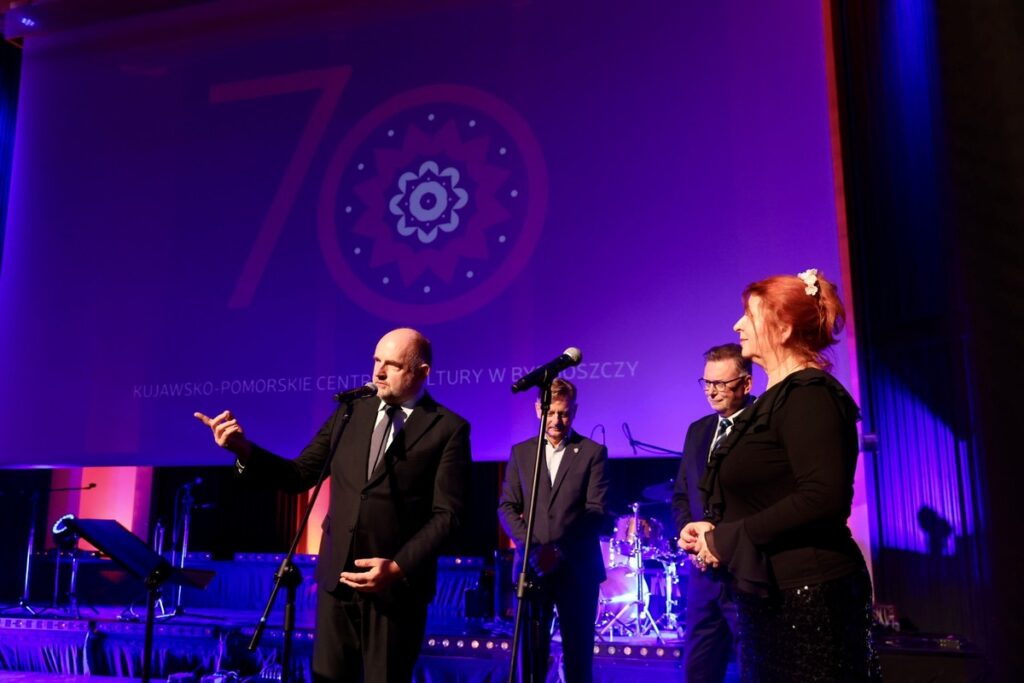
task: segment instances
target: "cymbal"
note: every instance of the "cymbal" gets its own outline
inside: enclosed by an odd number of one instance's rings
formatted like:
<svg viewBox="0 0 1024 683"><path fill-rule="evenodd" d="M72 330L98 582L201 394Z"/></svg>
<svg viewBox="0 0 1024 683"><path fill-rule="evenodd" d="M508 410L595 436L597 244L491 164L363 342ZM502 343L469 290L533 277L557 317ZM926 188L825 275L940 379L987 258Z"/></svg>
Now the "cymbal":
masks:
<svg viewBox="0 0 1024 683"><path fill-rule="evenodd" d="M674 480L670 479L669 480L650 485L646 487L642 490L642 494L647 500L663 503L670 503L672 497L674 486Z"/></svg>
<svg viewBox="0 0 1024 683"><path fill-rule="evenodd" d="M662 501L637 501L633 503L629 503L630 507L620 513L618 510L609 510L608 514L616 519L633 516L634 512L631 508L632 505L637 505L639 509L663 504ZM649 518L641 514L640 516L645 519Z"/></svg>

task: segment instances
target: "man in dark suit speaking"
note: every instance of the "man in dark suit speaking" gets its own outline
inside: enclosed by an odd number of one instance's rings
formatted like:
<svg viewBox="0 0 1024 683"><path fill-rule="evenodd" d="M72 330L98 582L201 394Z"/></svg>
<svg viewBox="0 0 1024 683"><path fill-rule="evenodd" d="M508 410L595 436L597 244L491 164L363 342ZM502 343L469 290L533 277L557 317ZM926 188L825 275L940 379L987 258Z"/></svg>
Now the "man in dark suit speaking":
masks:
<svg viewBox="0 0 1024 683"><path fill-rule="evenodd" d="M317 632L313 654L313 674L316 682L339 681L391 682L411 680L425 630L427 607L435 592L436 560L443 544L458 525L466 494L470 465L469 423L434 401L424 389L432 357L430 342L414 329L400 328L387 333L376 346L373 361L377 398L354 401L350 423L332 451L340 424L340 407L295 460L284 459L252 443L230 410L211 418L198 412L195 416L211 428L217 444L233 452L241 477L263 482L287 491L302 492L315 485L325 459L333 456L330 471L330 508L325 520L316 573L318 587Z"/></svg>
<svg viewBox="0 0 1024 683"><path fill-rule="evenodd" d="M534 587L523 608L529 609L524 636L523 681L545 681L554 608L557 606L566 680L570 683L591 682L596 614L600 583L606 578L599 537L607 520L607 497L609 482L606 470L607 448L570 430L577 409L575 385L557 378L552 384L552 400L545 421L545 440L528 572ZM519 577L524 560L522 553L526 538L527 516L533 482L538 440L533 438L514 445L506 470L498 512L504 529L517 545L513 576ZM540 419L541 405L539 399L535 408Z"/></svg>
<svg viewBox="0 0 1024 683"><path fill-rule="evenodd" d="M752 370L751 360L742 358L740 345L731 343L713 347L704 354L705 363L703 376L699 381L714 412L690 424L685 439L683 453L672 497L672 510L677 536L688 522L704 520L703 501L699 486L711 453L731 430L734 418L751 404ZM687 586L686 623L683 664L686 682L720 683L724 680L729 658L737 632L736 609L729 595L720 570L691 565Z"/></svg>

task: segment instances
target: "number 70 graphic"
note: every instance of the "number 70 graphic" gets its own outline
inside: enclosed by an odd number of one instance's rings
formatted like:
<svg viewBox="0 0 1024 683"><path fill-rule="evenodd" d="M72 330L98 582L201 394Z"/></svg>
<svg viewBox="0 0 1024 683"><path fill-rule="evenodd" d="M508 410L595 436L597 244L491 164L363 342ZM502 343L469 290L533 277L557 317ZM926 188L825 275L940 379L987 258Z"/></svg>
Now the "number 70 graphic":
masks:
<svg viewBox="0 0 1024 683"><path fill-rule="evenodd" d="M531 256L542 231L547 204L548 174L540 146L525 119L505 102L485 91L464 85L442 84L421 87L399 93L370 110L347 131L333 153L320 184L317 217L318 234L322 255L333 279L351 300L368 310L396 320L428 323L457 318L484 305L514 281ZM490 224L479 211L462 230L490 236L501 232L500 244L495 240L472 254L486 274L473 282L461 281L447 291L435 286L435 297L426 301L398 294L393 283L390 291L353 270L344 258L336 214L338 193L347 167L360 146L381 127L418 108L438 106L463 112L471 127L479 120L491 122L487 135L483 132L465 144L480 149L486 145L494 166L480 165L480 177L465 179L483 188L488 178L509 178L505 186L496 189ZM258 229L229 300L228 308L245 308L251 304L289 216L354 71L349 65L212 85L210 103L220 105L313 91L319 93ZM447 262L447 274L453 262L464 256L436 250L418 252L421 258ZM411 247L398 243L403 254L412 254ZM497 144L489 141L501 137L500 158ZM424 268L422 263L409 272L418 273ZM388 234L387 241L402 239Z"/></svg>

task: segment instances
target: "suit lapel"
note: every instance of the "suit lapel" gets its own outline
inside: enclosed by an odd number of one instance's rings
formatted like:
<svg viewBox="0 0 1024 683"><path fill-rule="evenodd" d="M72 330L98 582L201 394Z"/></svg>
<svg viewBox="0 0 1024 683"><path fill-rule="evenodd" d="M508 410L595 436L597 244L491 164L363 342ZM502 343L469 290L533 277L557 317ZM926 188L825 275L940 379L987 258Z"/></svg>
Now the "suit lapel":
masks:
<svg viewBox="0 0 1024 683"><path fill-rule="evenodd" d="M546 451L542 453L540 464L540 476L538 484L538 491L537 510L549 509L553 498L550 470L547 466ZM538 527L546 521L546 515L542 515L538 513L535 522L535 534Z"/></svg>
<svg viewBox="0 0 1024 683"><path fill-rule="evenodd" d="M704 461L707 461L711 445L718 429L719 420L716 415L713 419L709 420L702 436L702 449L704 452Z"/></svg>
<svg viewBox="0 0 1024 683"><path fill-rule="evenodd" d="M569 470L574 467L580 459L582 437L575 432L571 432L566 445L551 493L551 499L554 499Z"/></svg>
<svg viewBox="0 0 1024 683"><path fill-rule="evenodd" d="M708 460L710 447L718 424L717 414L708 418L701 432L698 445L699 449L695 454L696 456L692 465L691 473L695 477L694 481L699 481L703 476Z"/></svg>
<svg viewBox="0 0 1024 683"><path fill-rule="evenodd" d="M534 477L534 465L536 461L536 441L531 448L522 450L518 456L522 490L523 494L524 518L530 502ZM541 452L540 474L537 492L537 504L539 510L549 504L551 493L550 475L546 463L545 453Z"/></svg>
<svg viewBox="0 0 1024 683"><path fill-rule="evenodd" d="M440 417L437 408L437 404L425 395L409 416L402 429L393 442L389 452L401 443L401 449L395 449L395 452L404 454L414 447L419 440Z"/></svg>
<svg viewBox="0 0 1024 683"><path fill-rule="evenodd" d="M366 484L365 488L369 488L377 484L386 475L389 463L404 459L406 455L433 425L441 417L437 410L437 405L429 395L425 394L406 420L400 431L397 433ZM368 453L367 458L363 461L364 473L368 463Z"/></svg>
<svg viewBox="0 0 1024 683"><path fill-rule="evenodd" d="M368 465L370 442L380 400L365 400L355 404L343 438L344 443L353 444L354 457L344 457L339 453L344 450L339 443L334 463L340 471L347 472L354 482L359 482L365 478Z"/></svg>

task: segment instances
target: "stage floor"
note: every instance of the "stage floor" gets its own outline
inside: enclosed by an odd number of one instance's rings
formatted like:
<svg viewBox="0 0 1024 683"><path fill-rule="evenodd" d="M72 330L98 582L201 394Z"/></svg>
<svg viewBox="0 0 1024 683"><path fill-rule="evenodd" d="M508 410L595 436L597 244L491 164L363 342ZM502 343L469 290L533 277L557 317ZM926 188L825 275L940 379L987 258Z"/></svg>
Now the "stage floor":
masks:
<svg viewBox="0 0 1024 683"><path fill-rule="evenodd" d="M140 683L140 678L110 677L85 675L46 674L34 672L18 672L0 671L0 682L7 683L58 683L79 682L87 678L98 683Z"/></svg>
<svg viewBox="0 0 1024 683"><path fill-rule="evenodd" d="M80 560L77 586L83 605L78 616L64 608L46 609L34 616L15 605L0 608L0 672L29 672L33 675L108 676L130 680L140 676L144 635L144 586L108 560L86 557ZM157 620L154 638L154 677L187 672L204 673L226 669L250 676L279 665L281 655L283 595L278 600L258 649L250 653L248 645L271 588L281 555L240 554L230 561L215 561L201 554L189 554L188 567L212 570L216 575L205 590L184 589L181 600L184 610L175 617ZM488 620L468 615L500 612L486 581L494 572L482 558L443 557L439 561L438 592L428 611L428 628L417 670L417 681L502 681L507 677L512 635L511 619ZM675 630L659 640L653 637L629 638L601 633L595 645L597 681L609 682L632 681L656 671L672 675L674 681L681 677L682 640ZM315 614L316 586L311 580L302 584L296 597L296 623L292 669L295 681L308 680ZM53 558L42 556L36 568L33 597L53 593ZM313 575L315 556L297 556L296 563L306 575ZM557 636L552 648L554 663L551 680L556 680L560 651ZM133 602L135 619L125 621L125 605ZM623 612L614 601L603 610L607 615ZM100 604L96 609L84 606L86 598Z"/></svg>
<svg viewBox="0 0 1024 683"><path fill-rule="evenodd" d="M33 616L15 606L8 606L0 616L0 681L75 681L87 676L109 682L139 680L145 625L142 620L124 620L124 608L108 606L84 610L79 619L55 609ZM154 680L165 680L170 674L190 672L199 675L216 671L236 671L243 677L254 677L279 665L283 640L280 621L272 618L256 652L249 652L248 645L259 616L257 611L219 609L207 607L158 621L154 635ZM416 681L500 681L507 678L511 647L511 623L464 619L434 619L430 621L416 675ZM604 636L595 643L595 680L611 683L637 680L641 676L668 674L679 680L683 641L675 634L660 641L654 637L631 638ZM306 617L299 624L294 637L293 680L309 680L309 660L313 636L312 625ZM556 681L560 652L557 637L552 647L553 665L549 680ZM729 681L739 679L733 671Z"/></svg>
<svg viewBox="0 0 1024 683"><path fill-rule="evenodd" d="M90 679L111 683L133 683L140 680L145 624L121 619L122 607L103 607L74 618L57 609L33 617L16 606L6 606L0 614L0 683L37 681L44 683ZM162 681L172 674L193 674L192 682L213 671L235 671L244 680L273 680L259 674L279 671L282 641L280 621L272 617L259 648L253 653L247 649L259 611L198 608L155 625L153 681ZM498 683L507 680L511 646L511 624L506 621L488 622L471 619L434 619L430 621L415 675L416 683L473 683L479 681ZM886 680L915 681L987 681L987 665L977 649L953 637L895 634L876 638ZM654 676L683 682L681 638L615 638L598 639L595 644L594 680L600 683L629 683ZM310 622L303 620L294 637L293 681L310 681L309 665L313 636ZM557 682L560 651L557 638L552 647L553 663L548 682ZM735 664L730 665L726 680L733 683L740 679Z"/></svg>

